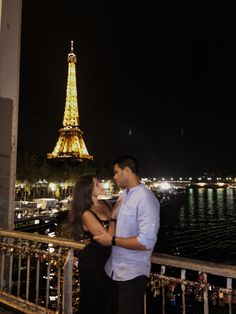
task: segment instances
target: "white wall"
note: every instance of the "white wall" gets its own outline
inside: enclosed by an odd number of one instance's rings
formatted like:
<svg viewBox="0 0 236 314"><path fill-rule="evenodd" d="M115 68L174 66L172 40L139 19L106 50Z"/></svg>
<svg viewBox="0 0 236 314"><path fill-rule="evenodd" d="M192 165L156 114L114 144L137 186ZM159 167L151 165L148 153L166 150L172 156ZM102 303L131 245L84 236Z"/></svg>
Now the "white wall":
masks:
<svg viewBox="0 0 236 314"><path fill-rule="evenodd" d="M4 228L13 229L13 216L15 193L16 160L17 148L18 112L19 89L20 67L20 53L21 31L21 16L22 0L0 0L0 228Z"/></svg>

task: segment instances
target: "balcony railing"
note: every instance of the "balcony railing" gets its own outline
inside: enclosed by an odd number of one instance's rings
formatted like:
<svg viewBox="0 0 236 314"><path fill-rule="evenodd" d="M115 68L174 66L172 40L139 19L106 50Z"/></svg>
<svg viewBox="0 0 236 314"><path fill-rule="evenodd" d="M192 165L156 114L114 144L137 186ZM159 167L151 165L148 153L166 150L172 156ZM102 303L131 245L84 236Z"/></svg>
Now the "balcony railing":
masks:
<svg viewBox="0 0 236 314"><path fill-rule="evenodd" d="M47 314L59 313L72 314L75 302L79 303L79 283L76 263L77 259L74 255L74 251L82 249L84 245L77 242L66 240L65 239L14 231L0 230L0 235L1 239L0 244L1 253L0 262L0 302L10 306L24 313L49 313Z"/></svg>
<svg viewBox="0 0 236 314"><path fill-rule="evenodd" d="M80 243L59 238L0 229L0 302L24 313L70 314L75 313L79 302L79 276L77 264L79 251L85 246ZM236 279L236 266L206 262L185 258L154 253L152 257L152 271L149 284L149 295L145 296L145 307L144 312L148 314L150 295L159 306L159 313L168 313L168 306L181 308L182 313L188 313L189 300L193 299L201 305L203 314L209 314L209 307L224 302L224 314L227 307L227 313L232 314L236 305L236 292L233 288L233 279ZM225 286L216 285L212 283L210 277L225 278Z"/></svg>
<svg viewBox="0 0 236 314"><path fill-rule="evenodd" d="M236 266L209 262L174 256L153 253L152 258L152 263L153 269L159 265L158 271L152 271L150 278L150 289L152 290L154 297L159 296L158 300L162 302L162 314L167 313L166 308L166 300L169 300L173 309L176 304L175 298L178 296L180 300L179 305L183 313L194 313L194 310L191 311L189 307L188 307L193 300L201 304L201 313L208 314L210 304L213 311L212 313L219 312L220 308L224 307L224 313L228 312L230 314L235 313L236 307L236 290L233 289L233 279L236 279ZM224 279L224 287L220 286L222 283L222 279ZM177 272L180 276L175 276Z"/></svg>

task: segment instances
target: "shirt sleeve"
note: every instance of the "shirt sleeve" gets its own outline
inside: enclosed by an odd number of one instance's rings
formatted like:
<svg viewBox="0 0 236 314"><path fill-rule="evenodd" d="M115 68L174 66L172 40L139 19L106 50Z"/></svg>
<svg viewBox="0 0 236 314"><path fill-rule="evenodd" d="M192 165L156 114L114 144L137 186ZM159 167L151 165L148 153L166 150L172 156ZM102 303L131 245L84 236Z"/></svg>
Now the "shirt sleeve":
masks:
<svg viewBox="0 0 236 314"><path fill-rule="evenodd" d="M143 198L140 203L138 207L138 211L137 215L138 219L138 224L139 232L137 238L138 242L145 246L147 249L152 250L157 240L157 235L159 230L160 222L160 204L158 200L154 194L149 194Z"/></svg>

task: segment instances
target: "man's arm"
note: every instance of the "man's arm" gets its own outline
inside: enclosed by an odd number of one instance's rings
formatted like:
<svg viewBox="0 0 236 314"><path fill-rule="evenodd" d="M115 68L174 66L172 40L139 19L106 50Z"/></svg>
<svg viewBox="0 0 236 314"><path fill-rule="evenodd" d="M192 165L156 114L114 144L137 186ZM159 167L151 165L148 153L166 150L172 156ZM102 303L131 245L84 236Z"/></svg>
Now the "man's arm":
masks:
<svg viewBox="0 0 236 314"><path fill-rule="evenodd" d="M127 238L119 237L114 237L116 228L117 211L121 204L123 200L124 199L120 198L115 205L112 211L111 219L108 232L109 233L105 232L103 234L97 235L93 237L96 241L105 246L109 246L114 245L122 247L127 249L140 250L147 250L146 246L142 245L138 240L137 237L131 237ZM112 244L112 239L114 239L113 241L116 243Z"/></svg>
<svg viewBox="0 0 236 314"><path fill-rule="evenodd" d="M149 194L147 198L143 198L139 206L138 214L138 218L139 234L135 237L130 237L126 238L122 237L115 237L115 245L128 249L139 250L152 250L155 244L159 227L159 222L160 206L159 202L156 198ZM107 234L103 233L94 237L95 240L102 244L106 246L112 246L112 234Z"/></svg>
<svg viewBox="0 0 236 314"><path fill-rule="evenodd" d="M121 238L123 237L115 237L115 245L118 246L128 249L139 250L146 250L148 249L137 240L137 237ZM104 245L105 246L111 246L112 244L112 235L111 235L107 233L102 233L104 234L94 236L94 240Z"/></svg>

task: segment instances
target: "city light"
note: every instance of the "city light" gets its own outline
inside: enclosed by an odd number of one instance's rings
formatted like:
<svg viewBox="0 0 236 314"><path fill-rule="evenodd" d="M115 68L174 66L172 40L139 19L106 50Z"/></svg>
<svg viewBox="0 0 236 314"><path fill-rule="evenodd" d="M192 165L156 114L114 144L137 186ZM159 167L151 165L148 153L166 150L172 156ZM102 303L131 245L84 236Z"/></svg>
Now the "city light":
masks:
<svg viewBox="0 0 236 314"><path fill-rule="evenodd" d="M160 189L165 190L167 190L171 188L171 186L168 182L164 182L160 184Z"/></svg>

